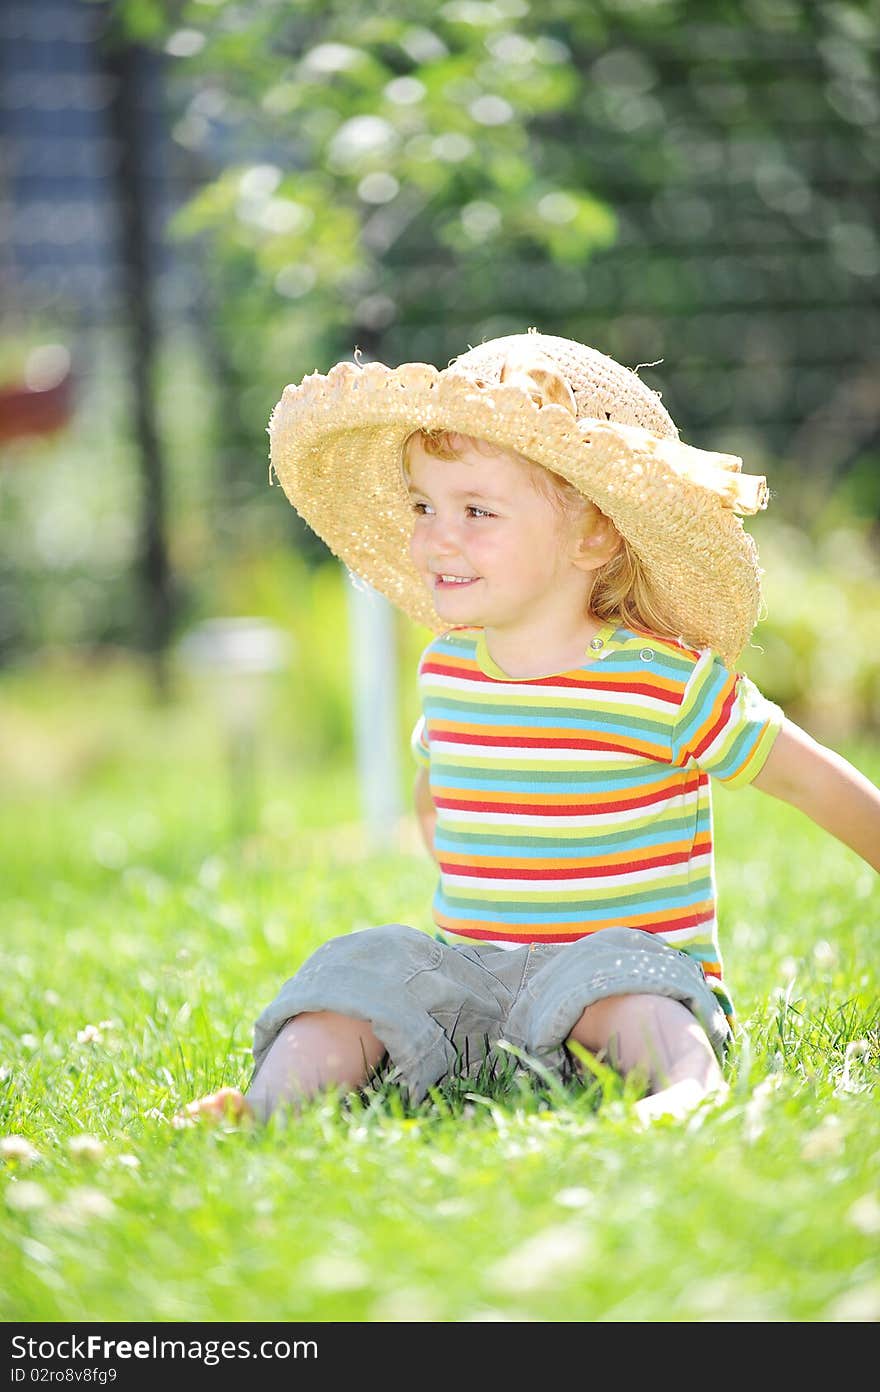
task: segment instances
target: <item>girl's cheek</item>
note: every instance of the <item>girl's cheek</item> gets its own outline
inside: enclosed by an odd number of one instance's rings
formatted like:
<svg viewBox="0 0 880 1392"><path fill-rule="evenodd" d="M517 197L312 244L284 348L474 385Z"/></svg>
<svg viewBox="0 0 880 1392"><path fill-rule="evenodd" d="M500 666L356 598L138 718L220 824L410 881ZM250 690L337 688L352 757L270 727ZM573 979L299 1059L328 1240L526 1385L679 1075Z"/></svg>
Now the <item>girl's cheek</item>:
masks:
<svg viewBox="0 0 880 1392"><path fill-rule="evenodd" d="M421 569L425 566L430 546L430 540L427 527L416 525L410 539L409 550L410 557L417 569Z"/></svg>

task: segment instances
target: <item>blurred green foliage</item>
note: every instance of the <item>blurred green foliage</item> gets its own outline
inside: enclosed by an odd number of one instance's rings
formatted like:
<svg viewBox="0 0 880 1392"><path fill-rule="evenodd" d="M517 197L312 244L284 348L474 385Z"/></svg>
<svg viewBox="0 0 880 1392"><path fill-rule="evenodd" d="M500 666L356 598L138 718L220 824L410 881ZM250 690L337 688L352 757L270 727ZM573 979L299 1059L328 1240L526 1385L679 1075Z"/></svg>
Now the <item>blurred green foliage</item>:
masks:
<svg viewBox="0 0 880 1392"><path fill-rule="evenodd" d="M567 155L582 85L566 45L532 22L523 3L374 6L338 3L184 6L166 48L179 59L168 73L180 114L174 131L195 191L172 225L172 235L203 250L204 328L222 384L223 452L227 476L238 497L253 484L251 445L285 383L360 348L368 358L381 352L444 361L465 345L451 343L452 328L438 332L438 317L460 318L469 305L489 306L499 328L520 288L510 257L522 252L541 265L584 266L596 248L612 244L618 224L606 201L595 198Z"/></svg>
<svg viewBox="0 0 880 1392"><path fill-rule="evenodd" d="M814 734L835 739L861 730L880 729L880 652L877 639L880 610L880 561L868 527L852 518L811 535L776 518L753 529L759 539L766 615L758 625L739 663L793 720L806 725Z"/></svg>
<svg viewBox="0 0 880 1392"><path fill-rule="evenodd" d="M878 6L802 0L656 0L652 3L503 0L358 4L355 0L180 0L121 0L111 8L132 39L165 52L167 113L188 195L170 232L202 288L198 323L166 322L157 393L169 467L169 525L181 629L213 613L265 613L289 629L312 662L304 725L318 750L351 737L343 660L344 591L326 553L267 479L266 421L285 383L351 354L443 363L471 342L531 325L583 339L631 364L666 356L662 379L651 365L642 369L692 443L742 453L749 472L766 472L776 495L768 516L748 525L761 539L768 610L742 663L795 717L842 729L880 724L875 633L880 604L875 526L879 512L875 343L865 288L880 259L869 199L876 184ZM8 449L0 481L0 661L54 646L132 642L140 497L119 325L73 346L84 368L77 421L63 437ZM18 361L25 334L0 334L0 364ZM402 696L419 635L402 627Z"/></svg>
<svg viewBox="0 0 880 1392"><path fill-rule="evenodd" d="M444 363L470 343L532 325L590 342L629 364L646 363L646 381L662 390L686 439L772 458L835 483L876 447L876 335L864 293L880 265L873 201L878 164L871 132L880 114L878 7L817 0L659 0L581 5L570 0L451 0L446 4L300 0L264 0L256 6L189 0L166 10L165 47L177 142L194 194L175 222L176 235L199 246L205 285L205 321L225 383L228 468L243 488L252 477L248 448L285 383L362 349L366 357ZM141 34L157 5L128 0ZM660 378L650 370L664 357L674 366Z"/></svg>

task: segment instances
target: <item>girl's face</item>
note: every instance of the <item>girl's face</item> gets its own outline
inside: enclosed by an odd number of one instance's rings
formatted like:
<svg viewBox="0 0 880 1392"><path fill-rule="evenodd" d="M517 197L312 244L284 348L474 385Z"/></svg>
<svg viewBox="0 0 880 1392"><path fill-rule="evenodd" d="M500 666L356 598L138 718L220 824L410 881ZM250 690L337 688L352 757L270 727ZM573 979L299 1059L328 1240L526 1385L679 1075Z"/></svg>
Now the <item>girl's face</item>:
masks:
<svg viewBox="0 0 880 1392"><path fill-rule="evenodd" d="M531 628L535 623L555 626L587 613L591 574L575 561L585 524L583 515L573 517L534 483L531 466L500 448L487 455L463 439L456 458L446 461L427 454L417 436L408 444L408 481L415 522L409 550L413 561L429 591L438 615L451 626L476 626L493 629Z"/></svg>

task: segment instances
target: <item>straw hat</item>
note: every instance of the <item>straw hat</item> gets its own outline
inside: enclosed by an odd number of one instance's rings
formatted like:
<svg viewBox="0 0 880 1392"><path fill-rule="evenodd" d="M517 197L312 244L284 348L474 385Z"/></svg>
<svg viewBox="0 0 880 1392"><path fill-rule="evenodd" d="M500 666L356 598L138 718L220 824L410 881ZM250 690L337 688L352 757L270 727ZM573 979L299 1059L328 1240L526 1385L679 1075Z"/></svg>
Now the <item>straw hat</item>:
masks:
<svg viewBox="0 0 880 1392"><path fill-rule="evenodd" d="M765 478L740 474L741 460L685 445L660 400L631 370L579 342L531 331L486 342L456 358L443 370L416 361L392 369L380 363L340 362L325 375L316 372L285 388L269 422L271 468L294 507L343 562L418 622L439 632L446 628L408 554L413 515L401 466L403 441L416 429L454 430L520 453L567 479L610 518L640 558L658 596L686 643L712 647L732 666L758 620L760 576L755 546L736 513L751 514L767 505Z"/></svg>

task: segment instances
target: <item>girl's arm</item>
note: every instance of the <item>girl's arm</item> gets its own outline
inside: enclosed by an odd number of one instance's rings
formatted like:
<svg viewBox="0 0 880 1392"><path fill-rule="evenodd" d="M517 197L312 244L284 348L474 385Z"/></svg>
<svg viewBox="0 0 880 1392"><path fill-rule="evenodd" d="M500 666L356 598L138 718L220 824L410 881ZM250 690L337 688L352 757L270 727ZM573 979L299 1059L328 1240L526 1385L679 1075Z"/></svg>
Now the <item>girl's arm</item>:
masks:
<svg viewBox="0 0 880 1392"><path fill-rule="evenodd" d="M428 769L421 767L417 773L414 786L414 805L422 836L426 846L431 856L436 860L436 854L434 848L434 835L436 820L436 808L430 792Z"/></svg>
<svg viewBox="0 0 880 1392"><path fill-rule="evenodd" d="M880 790L845 759L816 741L790 720L785 719L762 769L751 785L800 809L817 824L860 855L874 869L880 871Z"/></svg>

